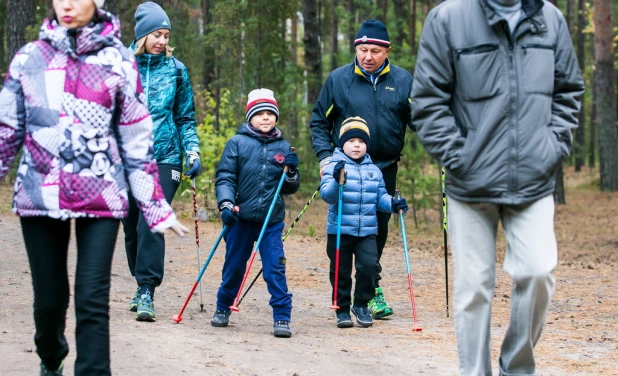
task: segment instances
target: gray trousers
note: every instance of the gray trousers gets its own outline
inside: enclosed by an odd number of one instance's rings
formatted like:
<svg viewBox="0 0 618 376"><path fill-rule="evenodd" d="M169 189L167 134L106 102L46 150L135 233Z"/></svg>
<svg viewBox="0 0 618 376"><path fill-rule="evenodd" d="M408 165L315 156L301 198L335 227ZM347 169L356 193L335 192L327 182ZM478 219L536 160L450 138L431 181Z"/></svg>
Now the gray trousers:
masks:
<svg viewBox="0 0 618 376"><path fill-rule="evenodd" d="M499 221L502 222L508 244L504 262L504 270L513 280L509 328L502 344L499 361L500 375L536 375L533 350L541 334L554 290L555 282L551 274L557 264L557 246L554 231L554 200L550 195L526 205L501 205L486 203L470 203L448 198L449 237L451 242L455 273L454 288L455 326L459 359L459 371L461 375L479 376L492 374L490 336L491 308L495 283L496 234Z"/></svg>

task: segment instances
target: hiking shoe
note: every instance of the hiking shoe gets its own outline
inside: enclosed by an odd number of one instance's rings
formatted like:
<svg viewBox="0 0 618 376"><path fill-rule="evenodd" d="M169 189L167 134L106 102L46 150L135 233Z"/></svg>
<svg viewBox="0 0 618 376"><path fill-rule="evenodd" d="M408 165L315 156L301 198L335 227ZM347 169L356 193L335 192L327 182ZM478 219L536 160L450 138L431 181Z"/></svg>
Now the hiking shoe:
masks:
<svg viewBox="0 0 618 376"><path fill-rule="evenodd" d="M138 302L137 310L137 314L136 321L145 321L154 322L155 318L154 303L149 290L145 292L145 293L141 295Z"/></svg>
<svg viewBox="0 0 618 376"><path fill-rule="evenodd" d="M274 322L274 336L280 338L289 338L293 335L292 334L290 327L290 322L288 321L279 320Z"/></svg>
<svg viewBox="0 0 618 376"><path fill-rule="evenodd" d="M347 312L340 312L338 313L337 314L337 327L340 328L350 328L354 326L354 324L349 313Z"/></svg>
<svg viewBox="0 0 618 376"><path fill-rule="evenodd" d="M211 325L215 327L227 327L229 323L229 316L231 315L231 311L217 310L216 311L211 320Z"/></svg>
<svg viewBox="0 0 618 376"><path fill-rule="evenodd" d="M64 359L58 368L58 369L53 371L48 369L42 362L40 365L40 376L61 376L63 371L64 361Z"/></svg>
<svg viewBox="0 0 618 376"><path fill-rule="evenodd" d="M378 287L375 291L375 297L369 302L368 307L374 319L380 319L392 315L393 313L392 307L386 302L384 295L382 291L382 288Z"/></svg>
<svg viewBox="0 0 618 376"><path fill-rule="evenodd" d="M355 316L358 324L362 326L363 327L368 327L372 326L373 322L369 309L366 307L352 306L351 311Z"/></svg>
<svg viewBox="0 0 618 376"><path fill-rule="evenodd" d="M139 293L140 289L138 285L133 297L130 302L129 307L130 311L132 312L136 312L137 310L138 305L140 296Z"/></svg>

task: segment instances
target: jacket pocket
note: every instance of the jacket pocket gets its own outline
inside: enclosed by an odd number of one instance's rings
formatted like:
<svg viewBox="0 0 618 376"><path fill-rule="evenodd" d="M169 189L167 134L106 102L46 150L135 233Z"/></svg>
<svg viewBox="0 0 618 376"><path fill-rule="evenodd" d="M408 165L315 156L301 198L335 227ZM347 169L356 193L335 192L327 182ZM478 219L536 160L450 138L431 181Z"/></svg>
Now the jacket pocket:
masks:
<svg viewBox="0 0 618 376"><path fill-rule="evenodd" d="M458 91L462 93L465 100L481 100L490 98L502 92L501 77L501 71L502 63L500 60L500 52L498 43L485 43L468 47L460 48L454 50L454 56L456 83Z"/></svg>
<svg viewBox="0 0 618 376"><path fill-rule="evenodd" d="M550 44L534 43L521 44L521 49L523 52L523 60L521 75L525 91L529 93L552 95L554 86L554 46Z"/></svg>

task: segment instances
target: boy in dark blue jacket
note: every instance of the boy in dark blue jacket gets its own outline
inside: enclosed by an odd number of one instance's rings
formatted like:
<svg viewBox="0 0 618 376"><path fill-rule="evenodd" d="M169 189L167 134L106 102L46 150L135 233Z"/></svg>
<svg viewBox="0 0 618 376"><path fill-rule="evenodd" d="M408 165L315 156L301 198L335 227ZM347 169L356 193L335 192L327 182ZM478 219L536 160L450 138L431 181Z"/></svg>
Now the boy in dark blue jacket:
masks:
<svg viewBox="0 0 618 376"><path fill-rule="evenodd" d="M406 212L408 207L405 199L395 199L387 193L381 171L366 153L370 135L367 123L360 116L345 119L342 124L339 137L340 147L336 148L321 180L320 194L323 200L329 204L327 228L327 254L330 260L330 279L334 295L334 285L339 184L338 179L343 168L345 173L345 183L343 192L338 290L337 305L341 308L337 310L337 327L348 328L354 325L350 316L353 256L356 269L356 284L354 294L354 304L351 309L359 325L366 327L372 326L373 321L367 304L374 296L378 260L376 236L378 230L377 211L398 213L400 209Z"/></svg>
<svg viewBox="0 0 618 376"><path fill-rule="evenodd" d="M281 194L293 194L299 189L300 177L298 170L298 157L275 125L280 115L273 91L266 89L257 89L249 93L246 114L247 121L227 143L217 169L215 188L222 221L229 228L224 237L226 244L226 254L222 272L222 281L217 296L217 308L210 324L216 327L227 327L231 313L229 307L233 304L244 275L247 262L262 228L285 165L289 168L281 190ZM292 304L292 295L288 291L285 273L286 261L281 237L284 224L285 211L283 197L279 195L259 247L263 268L263 276L271 295L270 304L273 310L274 328L275 337L289 338L291 334L290 324ZM235 205L239 207L238 213L234 209Z"/></svg>

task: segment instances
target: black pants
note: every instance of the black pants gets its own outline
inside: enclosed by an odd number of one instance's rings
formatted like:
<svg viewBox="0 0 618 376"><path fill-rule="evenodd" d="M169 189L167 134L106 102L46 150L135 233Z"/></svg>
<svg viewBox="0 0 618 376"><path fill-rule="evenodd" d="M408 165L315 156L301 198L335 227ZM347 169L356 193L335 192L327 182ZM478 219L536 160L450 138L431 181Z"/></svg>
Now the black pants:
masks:
<svg viewBox="0 0 618 376"><path fill-rule="evenodd" d="M340 308L337 312L349 312L351 301L353 255L354 257L354 265L356 269L356 283L354 293L354 305L359 306L367 306L367 303L375 296L375 279L377 271L377 261L376 236L358 237L347 235L341 235L340 242L339 275L337 297L337 304ZM328 234L327 243L327 254L330 260L330 281L333 288L333 295L330 300L334 299L336 256L336 235Z"/></svg>
<svg viewBox="0 0 618 376"><path fill-rule="evenodd" d="M110 219L80 218L75 220L77 247L77 263L75 275L75 289L76 337L77 357L75 365L75 375L110 375L109 314L109 301L111 266L120 220ZM30 264L34 293L34 317L36 332L34 339L39 357L48 369L57 369L69 351L64 331L70 292L67 269L67 256L72 222L46 217L21 217L21 225Z"/></svg>
<svg viewBox="0 0 618 376"><path fill-rule="evenodd" d="M377 212L378 226L378 234L376 238L377 244L377 264L378 269L376 275L375 286L379 288L379 282L381 278L380 274L382 269L380 262L384 247L386 243L388 234L388 224L391 217L391 213L381 212ZM382 170L381 169L387 192L394 197L396 186L396 178L398 170L397 162L394 162Z"/></svg>
<svg viewBox="0 0 618 376"><path fill-rule="evenodd" d="M146 285L154 296L154 287L161 285L164 274L165 242L163 234L159 233L152 233L143 215L139 210L134 198L130 194L129 199L130 208L128 216L122 221L125 235L125 248L130 272L136 279L138 285ZM160 184L167 202L171 204L173 198L180 184L181 167L176 165L158 164Z"/></svg>

